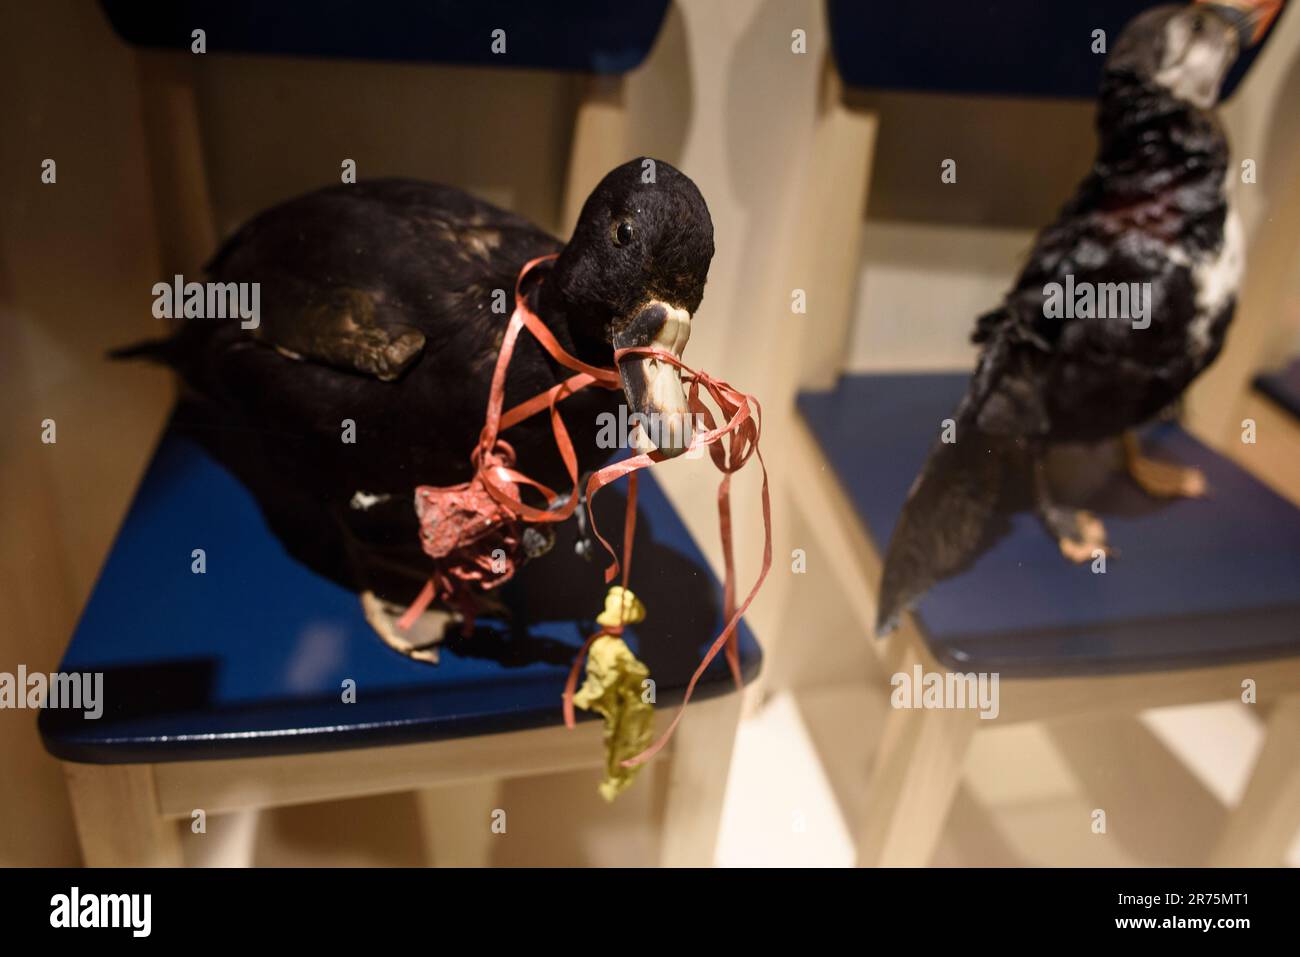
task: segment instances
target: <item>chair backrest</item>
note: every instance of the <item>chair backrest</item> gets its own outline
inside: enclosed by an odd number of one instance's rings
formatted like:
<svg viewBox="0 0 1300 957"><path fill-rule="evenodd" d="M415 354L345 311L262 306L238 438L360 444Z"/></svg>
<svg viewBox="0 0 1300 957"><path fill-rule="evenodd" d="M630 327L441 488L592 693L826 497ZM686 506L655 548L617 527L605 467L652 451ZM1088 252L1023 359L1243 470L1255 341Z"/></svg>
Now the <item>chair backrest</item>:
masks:
<svg viewBox="0 0 1300 957"><path fill-rule="evenodd" d="M930 0L924 3L887 4L857 0L826 0L835 65L847 86L866 89L1039 97L1095 98L1105 57L1093 51L1093 30L1104 30L1108 50L1127 23L1139 13L1168 0L1087 0ZM1230 96L1267 41L1267 37L1240 57L1225 82L1224 99Z"/></svg>
<svg viewBox="0 0 1300 957"><path fill-rule="evenodd" d="M1288 412L1296 419L1300 419L1300 357L1296 357L1285 367L1275 372L1260 374L1254 380L1254 386Z"/></svg>
<svg viewBox="0 0 1300 957"><path fill-rule="evenodd" d="M143 47L190 49L193 29L204 29L208 51L496 66L617 74L633 70L647 57L666 14L669 0L568 0L555 4L524 0L304 0L270 3L247 0L174 0L165 4L143 4L133 0L100 0L114 31L129 44ZM504 31L505 53L492 51L496 30Z"/></svg>

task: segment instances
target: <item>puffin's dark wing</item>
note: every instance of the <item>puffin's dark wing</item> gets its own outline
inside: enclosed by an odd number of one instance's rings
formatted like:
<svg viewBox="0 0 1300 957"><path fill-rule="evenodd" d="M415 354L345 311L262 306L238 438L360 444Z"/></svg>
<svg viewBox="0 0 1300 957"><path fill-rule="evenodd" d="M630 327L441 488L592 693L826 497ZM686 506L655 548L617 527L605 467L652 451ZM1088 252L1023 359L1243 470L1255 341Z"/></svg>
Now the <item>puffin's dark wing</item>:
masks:
<svg viewBox="0 0 1300 957"><path fill-rule="evenodd" d="M1041 232L1024 269L1000 308L979 318L972 339L986 348L976 378L982 394L977 402L973 387L971 400L980 408L980 426L1000 435L1036 436L1071 427L1060 420L1062 411L1081 419L1100 408L1139 419L1156 411L1187 378L1181 368L1189 363L1183 326L1195 313L1191 274L1186 262L1170 255L1170 244L1163 236L1126 225L1075 198L1056 223ZM1117 287L1150 291L1145 305L1152 328L1135 328L1136 316L1082 318L1073 310L1048 312L1048 288L1055 284L1064 298L1070 289L1104 290Z"/></svg>
<svg viewBox="0 0 1300 957"><path fill-rule="evenodd" d="M286 355L392 381L407 371L431 342L435 348L457 334L446 318L487 306L496 288L510 290L522 260L559 247L558 242L520 217L452 189L413 181L384 180L331 188L280 205L255 218L227 242L207 267L214 281L259 283L260 313L256 337Z"/></svg>

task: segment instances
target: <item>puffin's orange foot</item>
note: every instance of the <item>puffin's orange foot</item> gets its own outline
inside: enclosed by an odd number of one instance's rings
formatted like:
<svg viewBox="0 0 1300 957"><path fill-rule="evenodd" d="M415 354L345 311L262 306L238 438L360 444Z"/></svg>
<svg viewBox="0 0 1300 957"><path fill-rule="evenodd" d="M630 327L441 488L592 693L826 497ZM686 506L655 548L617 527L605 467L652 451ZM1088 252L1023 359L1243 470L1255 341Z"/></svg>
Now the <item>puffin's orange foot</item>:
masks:
<svg viewBox="0 0 1300 957"><path fill-rule="evenodd" d="M1062 555L1073 563L1081 564L1094 560L1098 551L1109 556L1112 552L1107 544L1105 527L1101 520L1090 512L1072 509L1053 504L1040 505L1039 515L1048 531L1057 541Z"/></svg>
<svg viewBox="0 0 1300 957"><path fill-rule="evenodd" d="M1154 460L1143 456L1137 436L1130 432L1124 435L1125 462L1128 473L1147 494L1160 498L1175 498L1182 497L1197 498L1205 496L1208 490L1206 478L1200 469Z"/></svg>
<svg viewBox="0 0 1300 957"><path fill-rule="evenodd" d="M1058 536L1058 545L1064 557L1076 564L1082 564L1094 560L1097 552L1109 555L1111 550L1107 544L1105 527L1101 520L1091 512L1081 511L1073 512L1074 533Z"/></svg>

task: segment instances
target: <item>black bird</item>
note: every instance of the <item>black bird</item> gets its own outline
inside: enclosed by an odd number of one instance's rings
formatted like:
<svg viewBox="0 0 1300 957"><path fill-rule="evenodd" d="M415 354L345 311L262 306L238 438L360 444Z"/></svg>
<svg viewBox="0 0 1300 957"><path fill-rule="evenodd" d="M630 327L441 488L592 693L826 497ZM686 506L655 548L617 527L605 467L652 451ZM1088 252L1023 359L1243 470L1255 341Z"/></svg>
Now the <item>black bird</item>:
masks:
<svg viewBox="0 0 1300 957"><path fill-rule="evenodd" d="M291 552L361 591L368 618L387 642L405 653L435 659L392 625L390 613L411 601L430 568L420 552L413 494L417 485L451 486L471 477L470 455L482 429L493 369L514 302L519 270L532 258L559 253L529 272L521 292L567 352L590 364L612 368L614 349L654 344L681 355L702 296L714 247L710 211L693 181L666 162L637 158L609 172L586 200L571 240L563 243L523 218L453 188L408 180L380 180L327 188L284 203L257 215L225 243L206 268L211 282L260 284L258 326L233 320L187 319L171 337L119 350L116 357L148 357L174 367L182 376L187 420L254 491L264 512ZM591 387L559 403L583 473L600 465L614 450L596 446L603 413L616 414L620 403L667 422L687 411L678 370L658 361L634 359L620 364L624 393ZM503 432L524 472L558 491L569 484L544 413ZM508 369L505 408L532 397L569 375L524 331ZM661 452L681 452L684 431L663 430ZM345 419L353 423L355 442L344 442ZM642 448L654 448L643 430L633 438Z"/></svg>
<svg viewBox="0 0 1300 957"><path fill-rule="evenodd" d="M1105 531L1096 516L1054 503L1044 467L1044 455L1055 443L1100 441L1123 436L1128 471L1147 492L1156 496L1201 495L1206 483L1198 471L1142 458L1131 430L1167 407L1217 357L1233 314L1243 264L1242 231L1229 203L1229 145L1214 111L1224 76L1242 49L1260 39L1281 5L1275 0L1154 7L1131 21L1115 44L1104 67L1097 117L1099 148L1092 169L1056 221L1039 234L1026 266L999 308L979 318L973 340L983 347L967 393L954 415L955 441L936 443L908 498L887 550L878 604L877 633L892 631L900 614L933 584L969 567L997 532L1008 488L1029 489L1036 513L1067 559L1082 563L1106 548Z"/></svg>

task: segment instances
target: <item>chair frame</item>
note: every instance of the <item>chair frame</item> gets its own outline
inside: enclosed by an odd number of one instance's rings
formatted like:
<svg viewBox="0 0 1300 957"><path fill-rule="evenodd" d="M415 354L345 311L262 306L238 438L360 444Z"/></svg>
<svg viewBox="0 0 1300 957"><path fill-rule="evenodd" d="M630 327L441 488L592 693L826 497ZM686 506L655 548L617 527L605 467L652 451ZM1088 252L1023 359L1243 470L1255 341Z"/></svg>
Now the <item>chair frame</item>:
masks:
<svg viewBox="0 0 1300 957"><path fill-rule="evenodd" d="M517 778L603 767L602 722L585 720L572 730L560 726L415 744L280 756L139 764L94 764L62 762L86 866L179 866L183 863L181 832L201 810L206 816L255 812L271 808L402 792L416 793L426 860L439 866L487 866L492 858L492 818L503 782ZM660 863L665 866L711 866L715 849L741 696L732 694L695 703L666 750L651 763L651 779L638 784L651 787L653 778L666 775L666 797L656 812L662 835ZM212 852L226 864L251 865L252 845Z"/></svg>
<svg viewBox="0 0 1300 957"><path fill-rule="evenodd" d="M1300 658L1283 658L1213 667L1105 676L1002 679L1000 685L1001 710L995 726L1078 715L1136 712L1155 707L1239 698L1243 675L1256 678L1261 704L1269 707L1264 744L1247 790L1207 859L1213 864L1278 865L1300 823ZM818 335L808 337L801 358L801 383L804 388L831 389L839 377L852 319L866 204L879 118L844 87L829 49L825 56L798 247L808 251L804 268L810 293L819 296ZM923 866L931 860L960 784L965 757L981 719L972 710L891 710L879 740L865 814L856 827L860 866ZM802 490L786 504L799 513L825 553L823 563L839 577L839 590L864 636L874 634L874 589L883 567L881 557L806 425L796 417L788 461L792 488ZM919 663L926 672L951 670L934 660L910 615L890 639L873 641L886 675L909 670ZM1239 392L1245 373L1236 368L1213 381L1196 407L1239 408L1225 400L1230 388ZM1276 254L1267 259L1258 294L1246 293L1247 305L1278 305L1281 267ZM811 621L817 610L790 606L787 622ZM1197 431L1218 437L1225 425L1208 422ZM1255 322L1247 353L1257 353L1261 337ZM1278 317L1281 309L1254 309Z"/></svg>
<svg viewBox="0 0 1300 957"><path fill-rule="evenodd" d="M599 767L604 763L600 722L583 722L571 731L561 726L425 743L283 756L139 764L63 763L85 864L92 866L179 866L182 862L181 829L200 808L207 814L255 814L262 809L396 792L415 792L426 856L441 866L488 865L492 846L491 815L501 783L509 779ZM198 270L217 244L190 53L139 49L137 56L143 120L162 267L166 274ZM731 694L695 703L668 747L651 763L652 776L666 775L665 797L656 809L662 833L660 863L669 866L710 866L713 859L742 694ZM562 212L566 229L571 227L588 192L606 171L623 160L628 127L621 77L594 76L585 81L578 109ZM250 864L254 828L234 828L236 847L217 855L225 863Z"/></svg>
<svg viewBox="0 0 1300 957"><path fill-rule="evenodd" d="M1260 704L1273 708L1265 726L1267 735L1247 791L1208 859L1214 863L1244 866L1275 866L1281 863L1287 841L1300 825L1300 660L1294 656L1187 669L1094 676L1000 679L1000 713L989 727L1086 715L1133 713L1152 708L1240 698L1243 675L1256 679ZM932 858L961 779L965 756L981 721L976 710L898 710L889 713L877 748L866 811L857 828L858 863L865 866L924 866ZM799 510L825 553L821 563L840 577L840 588L864 637L874 632L875 609L871 591L862 584L878 582L883 560L856 513L805 424L796 424L797 442L790 459L797 473L793 485L805 493L788 504ZM952 670L934 659L911 616L906 616L898 631L885 640L872 640L885 674L910 672L918 663L926 673ZM812 610L792 609L790 615L812 614Z"/></svg>

